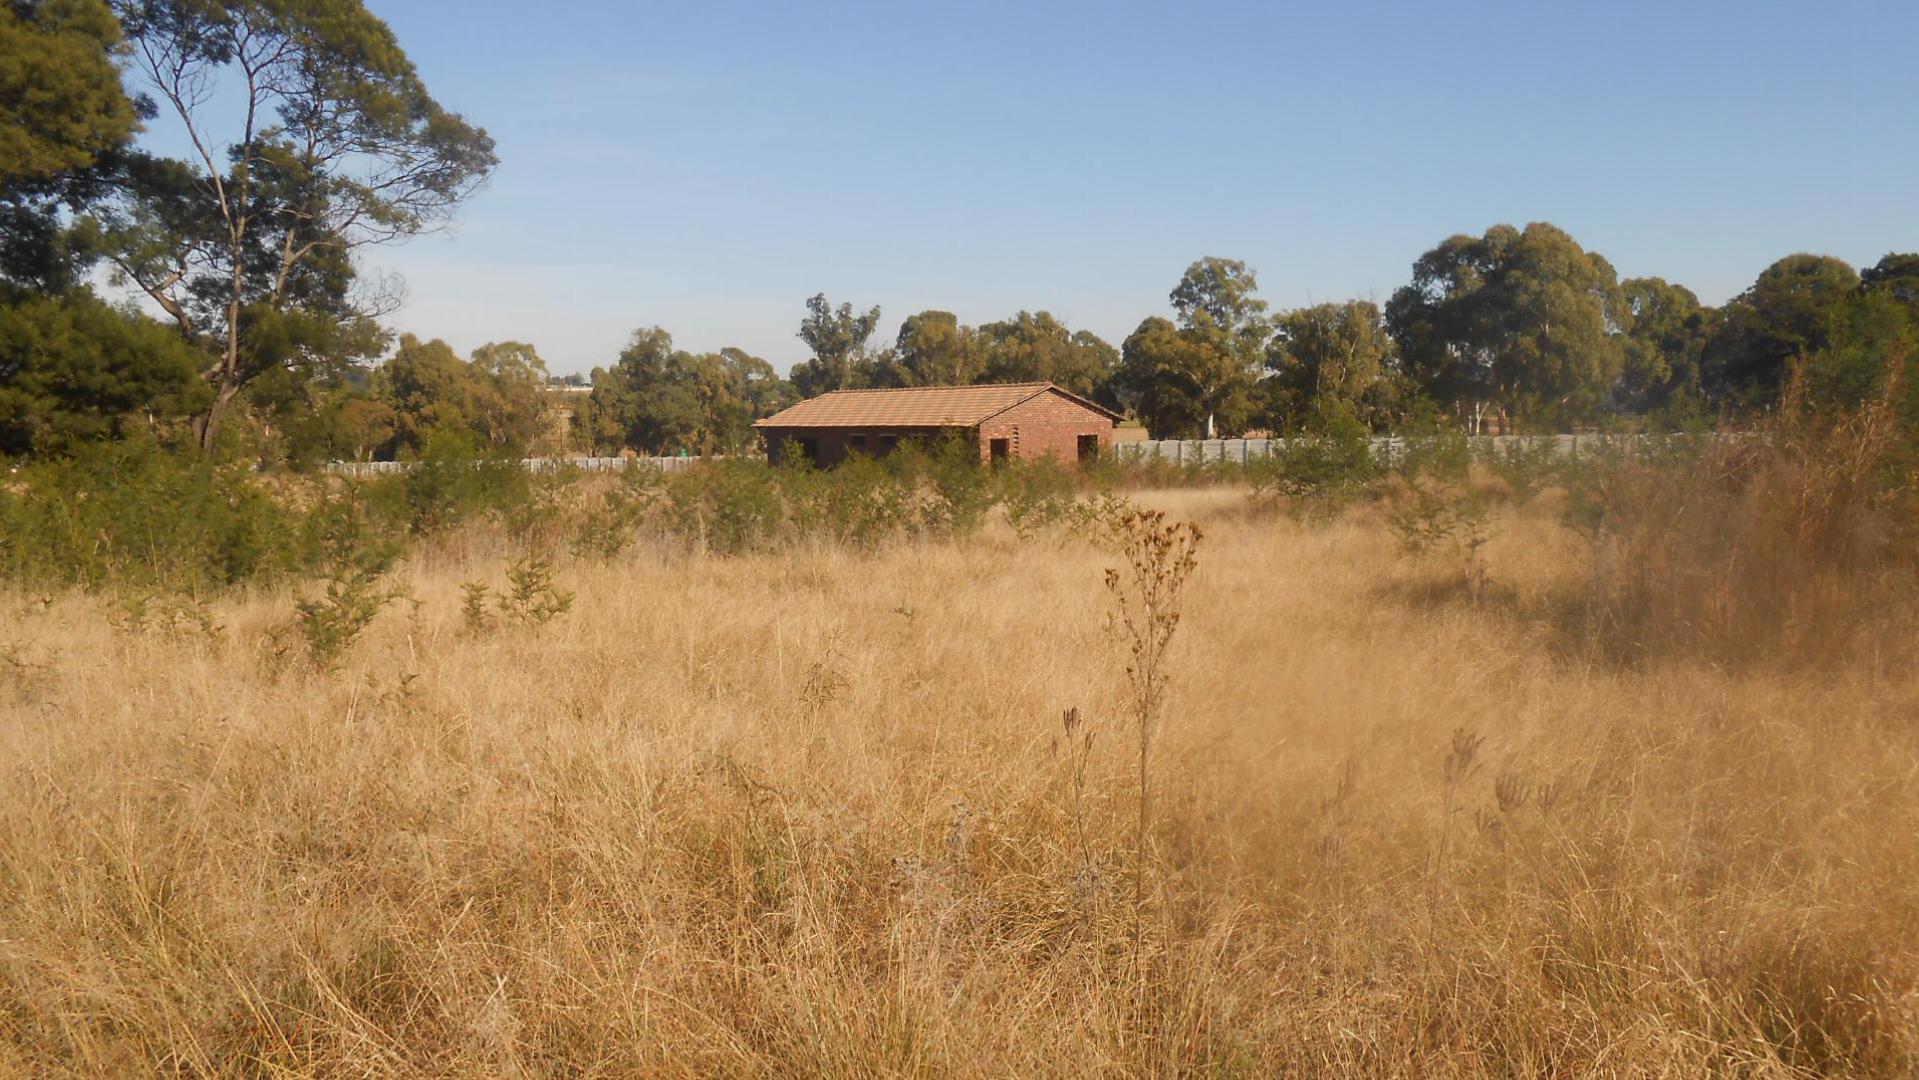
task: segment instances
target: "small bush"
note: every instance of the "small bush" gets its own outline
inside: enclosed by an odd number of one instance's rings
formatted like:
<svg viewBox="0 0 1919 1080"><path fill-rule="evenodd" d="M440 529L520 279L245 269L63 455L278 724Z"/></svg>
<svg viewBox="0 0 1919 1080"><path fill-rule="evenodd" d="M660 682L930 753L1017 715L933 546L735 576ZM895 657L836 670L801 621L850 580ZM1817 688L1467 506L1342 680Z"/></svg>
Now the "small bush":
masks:
<svg viewBox="0 0 1919 1080"><path fill-rule="evenodd" d="M999 494L1007 520L1017 536L1026 540L1043 531L1070 521L1075 508L1081 505L1078 478L1048 459L1037 462L1013 462L999 472Z"/></svg>
<svg viewBox="0 0 1919 1080"><path fill-rule="evenodd" d="M298 512L270 495L245 468L214 463L194 454L169 452L149 441L133 440L79 449L73 456L20 466L0 489L0 577L33 585L121 586L175 594L191 594L304 569Z"/></svg>
<svg viewBox="0 0 1919 1080"><path fill-rule="evenodd" d="M511 589L498 598L499 607L506 617L520 624L538 626L546 624L569 610L575 597L572 592L560 589L553 583L551 562L544 557L528 554L516 560L507 570Z"/></svg>
<svg viewBox="0 0 1919 1080"><path fill-rule="evenodd" d="M783 515L780 494L773 471L761 463L723 459L673 475L665 486L664 524L670 531L689 542L697 550L725 554L735 554L769 547L778 532ZM783 466L782 474L798 474L804 469L802 465Z"/></svg>
<svg viewBox="0 0 1919 1080"><path fill-rule="evenodd" d="M389 602L402 594L385 587L385 567L376 561L362 559L340 567L327 579L322 596L315 599L296 603L296 614L291 626L295 630L311 663L320 670L333 670L346 652ZM283 658L290 652L287 636L283 627L274 643L276 653Z"/></svg>
<svg viewBox="0 0 1919 1080"><path fill-rule="evenodd" d="M1308 432L1287 440L1279 452L1248 472L1257 497L1283 498L1291 511L1298 516L1323 517L1353 502L1371 488L1382 472L1372 453L1371 431L1352 414L1350 408L1338 405L1322 408Z"/></svg>
<svg viewBox="0 0 1919 1080"><path fill-rule="evenodd" d="M406 522L414 534L427 535L443 531L489 511L503 514L530 502L530 477L518 459L483 455L466 434L436 430L428 434L420 459L407 471L383 478L383 483L370 487L370 494L382 496L388 513Z"/></svg>

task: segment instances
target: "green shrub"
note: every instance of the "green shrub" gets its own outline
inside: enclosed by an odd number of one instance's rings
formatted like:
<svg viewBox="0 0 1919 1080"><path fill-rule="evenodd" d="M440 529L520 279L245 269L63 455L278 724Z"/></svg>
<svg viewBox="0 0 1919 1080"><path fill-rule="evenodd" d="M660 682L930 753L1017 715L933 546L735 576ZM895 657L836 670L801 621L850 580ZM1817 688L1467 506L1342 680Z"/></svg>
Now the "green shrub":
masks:
<svg viewBox="0 0 1919 1080"><path fill-rule="evenodd" d="M770 546L783 520L780 489L773 470L759 462L728 459L707 463L670 476L665 485L663 523L670 532L689 541L699 550L731 555ZM798 465L782 468L783 476L798 472Z"/></svg>
<svg viewBox="0 0 1919 1080"><path fill-rule="evenodd" d="M465 432L437 429L428 434L420 458L407 471L384 478L389 483L382 485L389 512L405 520L414 534L427 535L453 527L490 511L503 514L529 503L531 478L517 458L484 455Z"/></svg>
<svg viewBox="0 0 1919 1080"><path fill-rule="evenodd" d="M581 496L581 509L570 521L570 547L576 555L611 560L632 544L662 496L663 474L650 468L635 468L623 472L618 483Z"/></svg>
<svg viewBox="0 0 1919 1080"><path fill-rule="evenodd" d="M1035 462L1013 462L999 473L999 494L1008 522L1020 538L1025 539L1070 520L1074 508L1079 505L1079 479L1051 459Z"/></svg>
<svg viewBox="0 0 1919 1080"><path fill-rule="evenodd" d="M171 453L144 439L80 448L71 456L18 466L0 488L0 574L9 580L39 585L122 586L159 592L194 593L303 569L300 514L267 493L242 466L216 464L192 453Z"/></svg>
<svg viewBox="0 0 1919 1080"><path fill-rule="evenodd" d="M945 439L924 453L911 447L886 459L896 472L908 477L922 477L922 503L919 527L929 532L943 534L963 534L976 530L987 511L1001 498L1003 490L992 471L982 467L976 446L966 438Z"/></svg>
<svg viewBox="0 0 1919 1080"><path fill-rule="evenodd" d="M508 618L521 624L537 626L543 625L568 611L574 599L572 592L558 588L553 582L551 561L542 556L527 554L514 561L508 569L509 591L499 596L498 601L502 613Z"/></svg>
<svg viewBox="0 0 1919 1080"><path fill-rule="evenodd" d="M1248 467L1249 478L1259 498L1283 497L1294 514L1320 517L1345 506L1364 494L1380 477L1382 470L1372 453L1371 432L1343 403L1324 404L1305 433L1287 440L1275 455Z"/></svg>
<svg viewBox="0 0 1919 1080"><path fill-rule="evenodd" d="M1465 482L1471 469L1473 455L1471 438L1449 418L1431 414L1411 424L1397 443L1391 462L1394 471L1411 485L1426 480L1455 484Z"/></svg>

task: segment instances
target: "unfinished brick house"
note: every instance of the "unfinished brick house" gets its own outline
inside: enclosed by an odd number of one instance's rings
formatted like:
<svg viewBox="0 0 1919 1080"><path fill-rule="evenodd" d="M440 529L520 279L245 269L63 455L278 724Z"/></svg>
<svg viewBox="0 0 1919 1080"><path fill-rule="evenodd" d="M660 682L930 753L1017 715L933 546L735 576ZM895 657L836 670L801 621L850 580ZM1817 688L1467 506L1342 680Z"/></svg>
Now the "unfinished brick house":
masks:
<svg viewBox="0 0 1919 1080"><path fill-rule="evenodd" d="M982 461L1052 457L1067 465L1096 457L1111 448L1116 413L1047 382L966 386L834 391L802 402L754 424L765 439L769 460L777 464L792 453L823 467L837 464L853 453L882 457L904 442L917 440L929 444L954 436L976 444Z"/></svg>

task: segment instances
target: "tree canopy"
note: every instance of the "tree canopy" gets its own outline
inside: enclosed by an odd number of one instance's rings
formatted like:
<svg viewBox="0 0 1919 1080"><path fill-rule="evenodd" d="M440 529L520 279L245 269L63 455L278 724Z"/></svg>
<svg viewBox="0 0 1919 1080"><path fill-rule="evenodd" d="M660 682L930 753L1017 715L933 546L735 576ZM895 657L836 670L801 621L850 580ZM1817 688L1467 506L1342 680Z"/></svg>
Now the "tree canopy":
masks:
<svg viewBox="0 0 1919 1080"><path fill-rule="evenodd" d="M491 138L433 100L389 29L357 0L318 0L294 5L272 0L123 0L119 8L135 73L181 125L193 152L187 161L133 154L120 187L123 197L99 214L106 249L123 279L139 287L172 319L183 339L204 351L212 398L199 423L202 446L211 446L224 410L241 390L265 372L282 367L314 368L374 355L381 343L373 319L387 308L378 289L357 288L353 254L361 248L411 236L444 223L495 165ZM224 82L236 99L215 103L209 89Z"/></svg>
<svg viewBox="0 0 1919 1080"><path fill-rule="evenodd" d="M650 454L736 452L750 445L754 437L752 422L797 400L791 384L779 378L771 364L734 347L700 355L675 349L671 335L657 326L636 330L612 367L594 372L592 394L581 410L577 426L594 449L632 448Z"/></svg>
<svg viewBox="0 0 1919 1080"><path fill-rule="evenodd" d="M1541 424L1593 412L1623 370L1625 357L1618 332L1630 319L1613 267L1600 255L1583 250L1567 233L1548 223L1531 223L1522 230L1500 224L1479 237L1457 234L1421 256L1414 264L1412 283L1394 292L1385 315L1409 376L1438 403L1475 417L1491 404L1520 419Z"/></svg>
<svg viewBox="0 0 1919 1080"><path fill-rule="evenodd" d="M1355 300L1341 303L1324 303L1287 312L1274 320L1275 334L1268 348L1266 363L1271 374L1267 394L1273 417L1289 427L1303 423L1319 402L1331 401L1343 404L1357 416L1368 411L1363 404L1377 392L1396 356L1379 307L1371 301Z"/></svg>
<svg viewBox="0 0 1919 1080"><path fill-rule="evenodd" d="M1701 390L1701 357L1717 326L1716 314L1703 306L1693 291L1653 277L1627 279L1620 286L1629 319L1624 341L1624 363L1613 395L1615 408L1632 413L1650 412L1697 400Z"/></svg>
<svg viewBox="0 0 1919 1080"><path fill-rule="evenodd" d="M84 291L54 296L20 296L0 305L0 454L60 453L82 442L122 436L131 424L160 425L184 416L203 405L204 391L195 354L158 322L115 309Z"/></svg>
<svg viewBox="0 0 1919 1080"><path fill-rule="evenodd" d="M1767 404L1777 397L1792 360L1826 347L1838 307L1860 286L1860 278L1850 265L1834 257L1801 253L1784 257L1762 271L1755 283L1723 307L1721 325L1704 351L1702 379L1712 401L1737 405Z"/></svg>
<svg viewBox="0 0 1919 1080"><path fill-rule="evenodd" d="M835 310L822 293L806 300L807 315L802 321L798 335L812 352L812 357L793 369L792 380L807 397L833 390L856 388L870 383L868 343L878 324L881 312L878 306L856 313L851 304L844 302Z"/></svg>

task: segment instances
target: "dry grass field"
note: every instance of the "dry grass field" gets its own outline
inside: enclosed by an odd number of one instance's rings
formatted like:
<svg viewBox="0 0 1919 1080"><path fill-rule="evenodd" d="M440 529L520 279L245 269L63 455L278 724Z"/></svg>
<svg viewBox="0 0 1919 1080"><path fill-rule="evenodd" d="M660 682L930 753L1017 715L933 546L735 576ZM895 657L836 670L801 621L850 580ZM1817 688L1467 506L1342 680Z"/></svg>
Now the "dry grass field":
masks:
<svg viewBox="0 0 1919 1080"><path fill-rule="evenodd" d="M1491 587L1478 605L1454 585L1458 567L1404 555L1370 506L1317 526L1256 510L1241 490L1139 495L1205 532L1169 656L1147 852L1137 851L1137 743L1105 547L1057 536L1019 541L1001 523L967 539L715 558L652 551L556 565L574 607L544 626L466 626L460 583L503 584L508 551L477 538L417 557L401 571L414 596L390 605L332 673L271 662L261 642L296 597L265 591L215 601L218 626L128 631L105 598L7 594L0 632L0 1075L1403 1075L1909 1075L1919 1064L1919 683L1900 669L1719 667L1681 655L1629 666L1593 659L1551 614L1582 582L1581 546L1546 508L1507 512L1483 553Z"/></svg>

